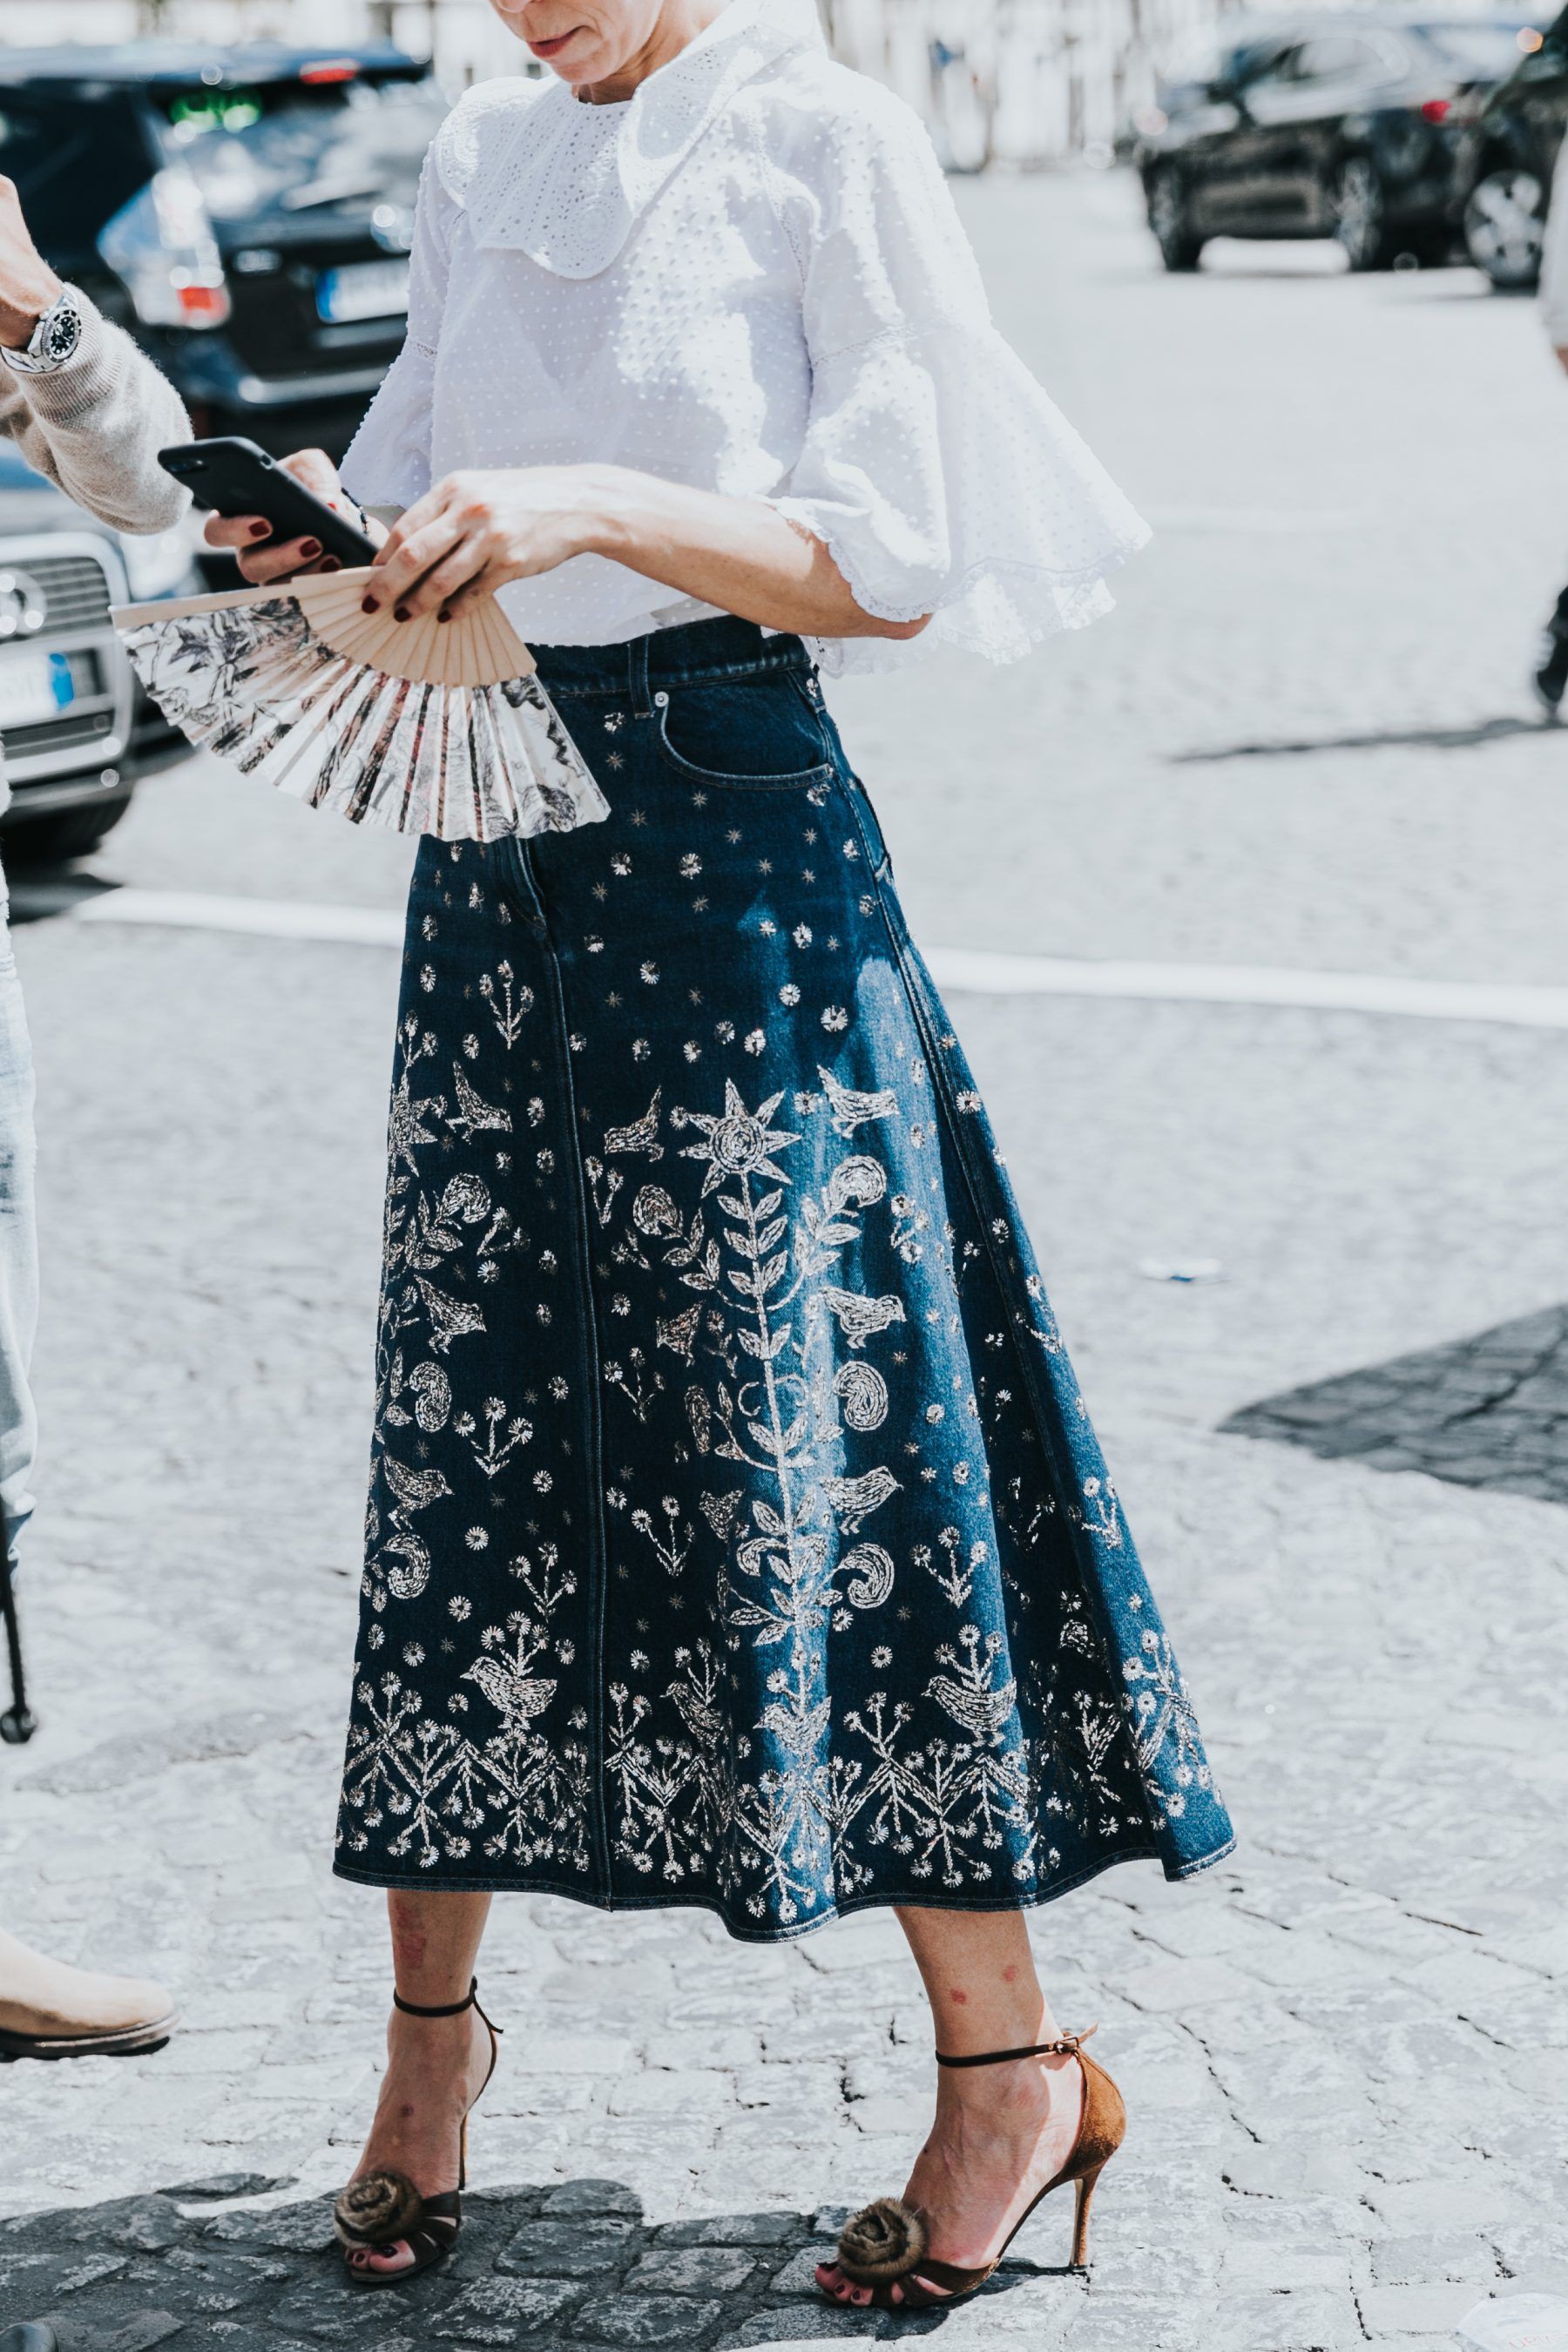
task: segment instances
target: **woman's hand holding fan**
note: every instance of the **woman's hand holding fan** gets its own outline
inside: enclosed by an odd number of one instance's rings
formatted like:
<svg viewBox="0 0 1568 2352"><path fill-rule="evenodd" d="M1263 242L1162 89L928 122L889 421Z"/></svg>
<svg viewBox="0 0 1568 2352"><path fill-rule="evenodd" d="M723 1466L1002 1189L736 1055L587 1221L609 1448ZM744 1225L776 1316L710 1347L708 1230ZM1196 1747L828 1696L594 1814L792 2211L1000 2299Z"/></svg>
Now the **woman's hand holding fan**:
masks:
<svg viewBox="0 0 1568 2352"><path fill-rule="evenodd" d="M452 620L428 610L402 622L384 607L375 570L342 571L310 540L271 544L262 519L210 518L208 542L234 550L251 585L237 593L125 607L113 615L151 696L188 737L314 806L332 807L353 821L458 841L568 829L605 817L608 806L535 677L533 659L489 594L473 596ZM335 472L319 451L287 461L316 494L348 512Z"/></svg>

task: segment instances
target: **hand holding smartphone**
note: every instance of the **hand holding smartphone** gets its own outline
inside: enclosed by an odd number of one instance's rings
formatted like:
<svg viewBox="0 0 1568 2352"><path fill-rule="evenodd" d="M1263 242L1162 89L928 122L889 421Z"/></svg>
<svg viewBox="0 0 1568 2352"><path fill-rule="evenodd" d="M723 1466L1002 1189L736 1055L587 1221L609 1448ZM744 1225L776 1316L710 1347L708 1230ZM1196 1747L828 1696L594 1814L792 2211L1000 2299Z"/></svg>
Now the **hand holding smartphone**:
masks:
<svg viewBox="0 0 1568 2352"><path fill-rule="evenodd" d="M345 567L363 566L374 560L375 541L291 470L243 436L222 436L166 448L159 453L159 464L189 489L196 504L230 521L258 517L271 527L269 538L234 532L209 532L209 540L239 553L246 550L280 555L301 541L314 541L321 553L267 571L268 578L313 568L328 557ZM324 491L336 487L336 473L319 453L309 453Z"/></svg>

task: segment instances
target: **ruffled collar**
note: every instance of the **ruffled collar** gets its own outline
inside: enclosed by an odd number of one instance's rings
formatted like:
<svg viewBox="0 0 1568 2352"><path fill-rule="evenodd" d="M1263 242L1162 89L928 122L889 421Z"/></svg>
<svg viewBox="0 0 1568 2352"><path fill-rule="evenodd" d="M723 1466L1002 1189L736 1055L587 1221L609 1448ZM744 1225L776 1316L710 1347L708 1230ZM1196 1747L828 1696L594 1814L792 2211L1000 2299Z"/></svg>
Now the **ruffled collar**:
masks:
<svg viewBox="0 0 1568 2352"><path fill-rule="evenodd" d="M628 102L601 106L582 103L563 80L522 85L529 101L508 114L478 158L464 196L471 232L479 247L520 250L553 275L580 279L598 274L616 259L637 223L742 86L780 58L795 50L823 44L814 0L733 0L701 35L642 84Z"/></svg>

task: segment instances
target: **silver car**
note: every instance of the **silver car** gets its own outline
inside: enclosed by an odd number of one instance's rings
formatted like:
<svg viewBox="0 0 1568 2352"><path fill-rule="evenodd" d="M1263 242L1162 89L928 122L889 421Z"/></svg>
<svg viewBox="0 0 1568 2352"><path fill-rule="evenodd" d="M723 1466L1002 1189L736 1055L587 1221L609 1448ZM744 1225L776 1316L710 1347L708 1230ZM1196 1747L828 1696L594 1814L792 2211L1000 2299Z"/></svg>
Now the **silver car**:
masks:
<svg viewBox="0 0 1568 2352"><path fill-rule="evenodd" d="M188 522L154 538L136 538L102 525L30 468L14 449L0 443L0 737L13 801L3 817L5 860L69 858L91 851L128 809L138 777L187 753L189 747L142 692L109 619L111 604L202 592L195 530Z"/></svg>

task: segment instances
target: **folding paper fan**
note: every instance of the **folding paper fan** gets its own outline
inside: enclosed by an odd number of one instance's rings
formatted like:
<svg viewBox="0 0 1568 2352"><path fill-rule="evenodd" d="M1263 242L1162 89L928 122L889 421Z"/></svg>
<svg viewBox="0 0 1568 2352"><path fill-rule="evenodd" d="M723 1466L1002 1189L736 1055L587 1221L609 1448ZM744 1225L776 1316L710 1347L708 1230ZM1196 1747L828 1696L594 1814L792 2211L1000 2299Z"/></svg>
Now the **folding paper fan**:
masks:
<svg viewBox="0 0 1568 2352"><path fill-rule="evenodd" d="M372 570L359 568L242 592L116 608L112 616L147 691L188 738L314 806L331 808L353 822L458 841L567 830L605 818L609 808L535 675L534 659L492 599L483 599L445 625L433 614L405 624L362 610Z"/></svg>

